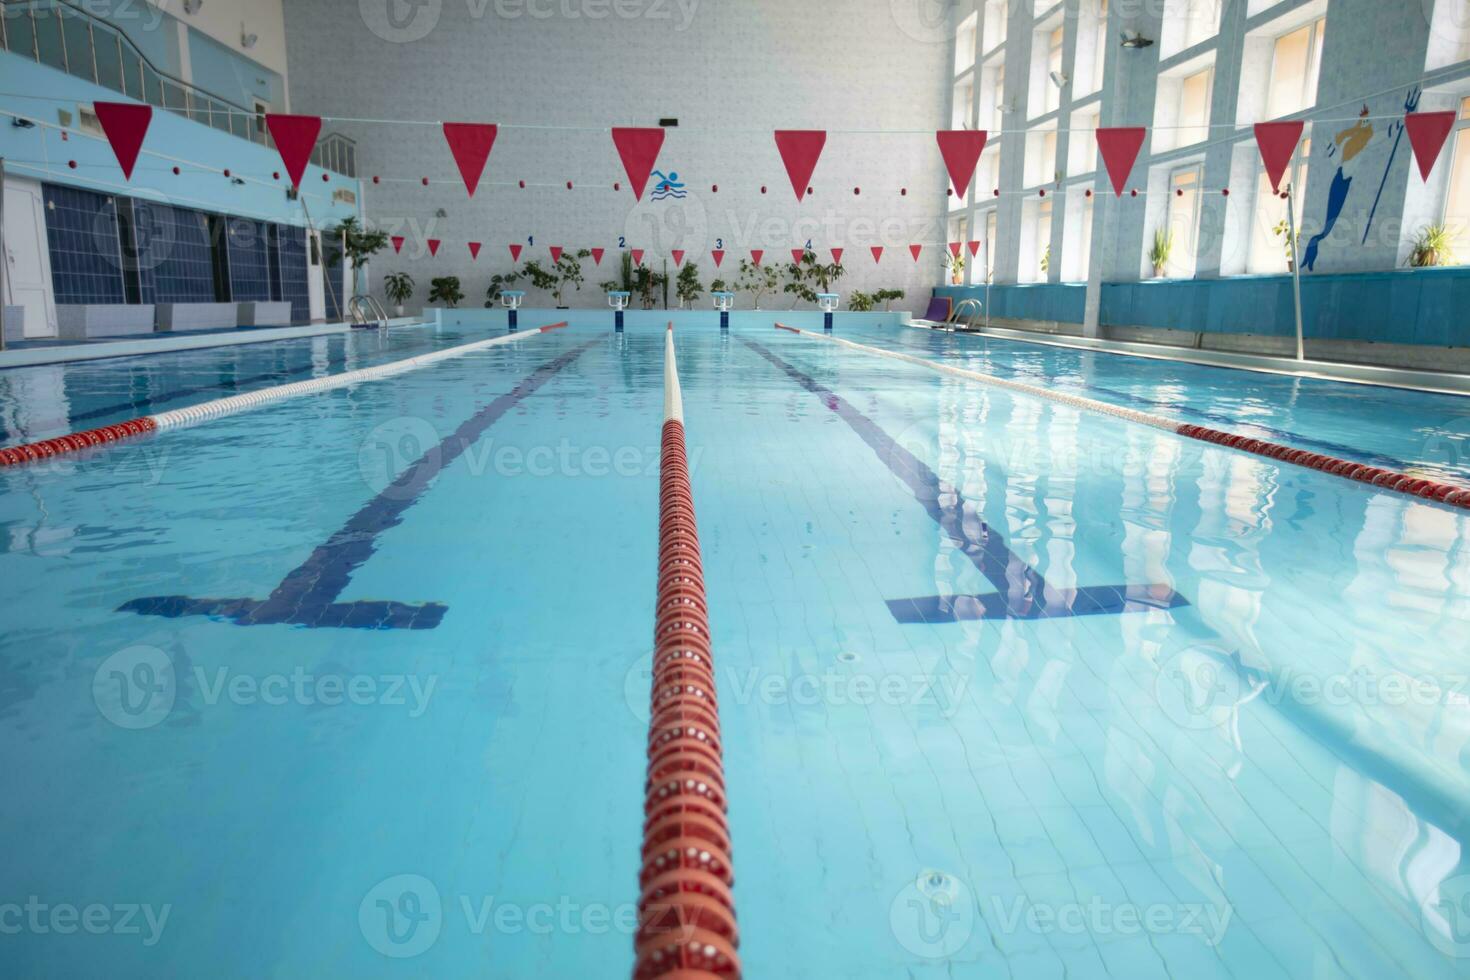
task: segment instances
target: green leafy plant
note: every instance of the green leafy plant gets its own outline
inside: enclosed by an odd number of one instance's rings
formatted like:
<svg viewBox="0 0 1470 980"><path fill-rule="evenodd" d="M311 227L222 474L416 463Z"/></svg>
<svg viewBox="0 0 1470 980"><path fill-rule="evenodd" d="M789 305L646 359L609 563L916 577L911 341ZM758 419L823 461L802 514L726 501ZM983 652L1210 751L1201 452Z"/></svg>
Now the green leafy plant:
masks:
<svg viewBox="0 0 1470 980"><path fill-rule="evenodd" d="M1296 251L1295 247L1300 243L1300 233L1299 229L1294 237L1290 237L1290 223L1284 218L1276 223L1272 230L1273 236L1283 240L1283 252L1287 262L1289 272L1294 266Z"/></svg>
<svg viewBox="0 0 1470 980"><path fill-rule="evenodd" d="M557 283L552 291L557 307L563 307L563 296L568 288L575 292L580 290L585 281L582 267L581 260L590 257L591 253L588 249L573 250L567 249L560 254L553 268Z"/></svg>
<svg viewBox="0 0 1470 980"><path fill-rule="evenodd" d="M656 302L656 294L666 288L668 277L662 273L656 273L646 265L638 265L633 273L633 288L631 292L639 298L643 309L653 309Z"/></svg>
<svg viewBox="0 0 1470 980"><path fill-rule="evenodd" d="M902 299L906 296L904 289L890 289L877 290L873 295L874 302L883 302L885 312L891 311L891 301Z"/></svg>
<svg viewBox="0 0 1470 980"><path fill-rule="evenodd" d="M839 263L820 263L814 251L808 249L803 252L801 262L786 263L783 270L786 278L782 291L796 295L799 300L815 303L819 293L830 293L834 282L845 274L845 268Z"/></svg>
<svg viewBox="0 0 1470 980"><path fill-rule="evenodd" d="M542 266L540 260L529 260L524 264L521 274L529 279L530 285L535 289L554 293L559 287L560 280L554 268L548 269Z"/></svg>
<svg viewBox="0 0 1470 980"><path fill-rule="evenodd" d="M849 305L848 310L856 312L872 312L876 301L875 297L862 291L854 290L849 294Z"/></svg>
<svg viewBox="0 0 1470 980"><path fill-rule="evenodd" d="M488 308L497 306L503 292L508 288L516 284L522 277L524 273L518 270L512 270L511 272L503 274L498 273L492 276L487 292L487 300L484 306Z"/></svg>
<svg viewBox="0 0 1470 980"><path fill-rule="evenodd" d="M762 267L747 259L741 259L739 270L740 277L737 283L737 290L752 292L754 299L754 308L759 310L762 296L779 291L782 285L782 270L774 265Z"/></svg>
<svg viewBox="0 0 1470 980"><path fill-rule="evenodd" d="M385 231L366 229L355 216L349 216L333 227L326 230L323 237L327 252L329 266L340 262L344 255L352 262L354 270L355 292L364 292L363 284L366 280L366 268L369 258L387 247L389 236Z"/></svg>
<svg viewBox="0 0 1470 980"><path fill-rule="evenodd" d="M948 254L945 259L945 265L950 274L952 283L957 285L962 283L964 270L966 266L966 260L962 252Z"/></svg>
<svg viewBox="0 0 1470 980"><path fill-rule="evenodd" d="M634 287L634 265L630 251L622 251L620 262L620 273L617 279L605 281L600 284L604 292L621 291L633 293Z"/></svg>
<svg viewBox="0 0 1470 980"><path fill-rule="evenodd" d="M429 296L429 303L442 303L451 308L456 307L465 297L461 287L461 281L458 276L436 277L431 282L431 290Z"/></svg>
<svg viewBox="0 0 1470 980"><path fill-rule="evenodd" d="M405 303L412 298L416 284L414 279L406 273L396 272L386 276L384 281L385 293L394 304L401 311Z"/></svg>
<svg viewBox="0 0 1470 980"><path fill-rule="evenodd" d="M1156 277L1163 277L1174 248L1174 231L1170 228L1160 228L1155 231L1152 245L1148 253L1148 257L1153 267Z"/></svg>
<svg viewBox="0 0 1470 980"><path fill-rule="evenodd" d="M676 288L678 298L682 307L691 308L703 293L704 287L700 280L698 266L691 262L686 262L680 270L677 277Z"/></svg>
<svg viewBox="0 0 1470 980"><path fill-rule="evenodd" d="M717 278L711 282L709 287L711 292L725 292L730 291L725 280L721 278Z"/></svg>
<svg viewBox="0 0 1470 980"><path fill-rule="evenodd" d="M1044 250L1040 260L1040 271L1044 274L1048 274L1051 263L1051 246L1049 243Z"/></svg>
<svg viewBox="0 0 1470 980"><path fill-rule="evenodd" d="M1454 264L1454 237L1444 223L1426 225L1417 232L1413 242L1409 263L1412 267L1419 268L1433 267Z"/></svg>

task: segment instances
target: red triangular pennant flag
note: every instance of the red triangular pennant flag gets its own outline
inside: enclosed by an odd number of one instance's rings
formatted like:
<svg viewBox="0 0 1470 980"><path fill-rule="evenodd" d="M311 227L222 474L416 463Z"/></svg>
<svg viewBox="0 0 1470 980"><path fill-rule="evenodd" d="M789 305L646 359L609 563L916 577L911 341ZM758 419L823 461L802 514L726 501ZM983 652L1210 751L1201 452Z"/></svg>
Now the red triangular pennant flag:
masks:
<svg viewBox="0 0 1470 980"><path fill-rule="evenodd" d="M790 251L793 259L793 263L800 265L804 259L805 253L804 249L797 248Z"/></svg>
<svg viewBox="0 0 1470 980"><path fill-rule="evenodd" d="M711 255L717 268L720 267L725 254L724 250L712 250Z"/></svg>
<svg viewBox="0 0 1470 980"><path fill-rule="evenodd" d="M268 128L295 188L299 188L322 127L321 117L279 114L267 114L266 119Z"/></svg>
<svg viewBox="0 0 1470 980"><path fill-rule="evenodd" d="M443 131L470 197L474 196L497 136L498 126L491 124L454 123L443 123Z"/></svg>
<svg viewBox="0 0 1470 980"><path fill-rule="evenodd" d="M986 144L987 136L985 131L960 131L936 131L936 138L956 195L961 198L966 194L974 174L979 159Z"/></svg>
<svg viewBox="0 0 1470 980"><path fill-rule="evenodd" d="M441 244L441 240L435 239L428 239L427 243L431 256L437 256L437 253Z"/></svg>
<svg viewBox="0 0 1470 980"><path fill-rule="evenodd" d="M1282 179L1297 147L1304 129L1304 120L1258 123L1254 127L1257 144L1273 189L1279 192Z"/></svg>
<svg viewBox="0 0 1470 980"><path fill-rule="evenodd" d="M967 242L968 248L972 258L976 257L981 243L979 240Z"/></svg>
<svg viewBox="0 0 1470 980"><path fill-rule="evenodd" d="M1437 112L1411 112L1405 116L1405 126L1422 178L1426 182L1439 157L1445 142L1456 121L1457 114L1453 110Z"/></svg>
<svg viewBox="0 0 1470 980"><path fill-rule="evenodd" d="M404 236L394 236L391 240L395 253L401 254L402 248L406 240Z"/></svg>
<svg viewBox="0 0 1470 980"><path fill-rule="evenodd" d="M1118 128L1100 128L1095 131L1096 140L1117 196L1121 198L1146 135L1144 127L1122 127Z"/></svg>
<svg viewBox="0 0 1470 980"><path fill-rule="evenodd" d="M959 257L964 243L956 242L949 242L948 246L952 256Z"/></svg>
<svg viewBox="0 0 1470 980"><path fill-rule="evenodd" d="M136 104L98 101L94 103L95 112L116 156L126 179L130 180L152 119L152 106Z"/></svg>
<svg viewBox="0 0 1470 980"><path fill-rule="evenodd" d="M922 244L911 244L910 247L911 254L916 262L918 261L923 247Z"/></svg>
<svg viewBox="0 0 1470 980"><path fill-rule="evenodd" d="M672 256L677 266L681 266L685 255L685 250L672 250Z"/></svg>
<svg viewBox="0 0 1470 980"><path fill-rule="evenodd" d="M884 248L881 246L874 246L870 248L875 263L880 262Z"/></svg>
<svg viewBox="0 0 1470 980"><path fill-rule="evenodd" d="M777 146L791 181L793 189L799 202L803 199L810 180L825 143L826 132L821 130L777 130L774 135Z"/></svg>
<svg viewBox="0 0 1470 980"><path fill-rule="evenodd" d="M518 261L524 247L520 244L512 244L508 246L514 262Z"/></svg>
<svg viewBox="0 0 1470 980"><path fill-rule="evenodd" d="M468 243L468 247L473 259L477 260L479 254L481 250L482 244L481 242L473 241Z"/></svg>
<svg viewBox="0 0 1470 980"><path fill-rule="evenodd" d="M558 263L563 252L563 247L557 246L550 246L549 250L552 262L554 265Z"/></svg>
<svg viewBox="0 0 1470 980"><path fill-rule="evenodd" d="M665 138L665 130L660 127L643 128L612 128L612 137L621 159L636 198L640 200Z"/></svg>
<svg viewBox="0 0 1470 980"><path fill-rule="evenodd" d="M604 253L604 249L599 247L590 249L591 255L594 260L595 265L599 266Z"/></svg>
<svg viewBox="0 0 1470 980"><path fill-rule="evenodd" d="M641 266L643 262L644 249L632 249L631 252L633 261L635 265Z"/></svg>
<svg viewBox="0 0 1470 980"><path fill-rule="evenodd" d="M751 250L751 257L755 266L759 267L760 265L763 254L763 250Z"/></svg>
<svg viewBox="0 0 1470 980"><path fill-rule="evenodd" d="M833 261L833 264L841 265L844 248L832 248L831 253Z"/></svg>

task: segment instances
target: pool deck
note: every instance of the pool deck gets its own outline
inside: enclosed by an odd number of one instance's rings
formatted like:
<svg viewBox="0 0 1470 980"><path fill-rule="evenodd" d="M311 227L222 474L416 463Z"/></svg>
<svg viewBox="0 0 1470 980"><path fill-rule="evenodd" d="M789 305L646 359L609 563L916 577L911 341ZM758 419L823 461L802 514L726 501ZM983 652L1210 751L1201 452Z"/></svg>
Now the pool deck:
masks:
<svg viewBox="0 0 1470 980"><path fill-rule="evenodd" d="M9 344L0 355L0 369L13 368L172 352L305 338L344 333L352 328L348 323L339 322L288 327L238 327L215 330L185 331L110 338L98 338L81 342L50 339L33 339ZM390 319L390 326L405 326L423 322L414 318Z"/></svg>
<svg viewBox="0 0 1470 980"><path fill-rule="evenodd" d="M957 335L982 338L989 337L1010 341L1129 356L1348 383L1361 384L1455 395L1470 395L1470 375L1308 359L1299 361L1292 358L1213 351L1146 343L1051 335L998 327L990 327L983 330L951 331ZM926 321L910 321L904 325L919 329L940 329Z"/></svg>

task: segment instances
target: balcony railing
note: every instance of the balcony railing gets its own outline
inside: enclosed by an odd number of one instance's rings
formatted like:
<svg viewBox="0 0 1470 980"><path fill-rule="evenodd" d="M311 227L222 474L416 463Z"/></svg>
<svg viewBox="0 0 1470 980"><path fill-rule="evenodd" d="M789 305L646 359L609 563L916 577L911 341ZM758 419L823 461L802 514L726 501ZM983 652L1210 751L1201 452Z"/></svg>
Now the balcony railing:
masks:
<svg viewBox="0 0 1470 980"><path fill-rule="evenodd" d="M264 107L246 107L207 92L158 69L124 32L68 0L0 0L0 48L209 126L264 146L273 146L265 121ZM354 142L341 134L332 134L323 139L311 161L344 176L356 177Z"/></svg>

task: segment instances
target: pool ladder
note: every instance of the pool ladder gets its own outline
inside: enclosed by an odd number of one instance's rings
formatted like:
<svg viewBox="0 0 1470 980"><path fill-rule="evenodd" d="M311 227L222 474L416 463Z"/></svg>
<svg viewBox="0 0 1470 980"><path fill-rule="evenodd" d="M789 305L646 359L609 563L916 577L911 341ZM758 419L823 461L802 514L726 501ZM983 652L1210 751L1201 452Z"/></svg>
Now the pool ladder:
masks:
<svg viewBox="0 0 1470 980"><path fill-rule="evenodd" d="M981 315L982 305L979 300L970 298L962 301L957 305L950 319L950 329L954 330L963 329L969 331L977 331L976 319Z"/></svg>
<svg viewBox="0 0 1470 980"><path fill-rule="evenodd" d="M348 308L353 327L362 327L375 326L381 331L387 331L389 324L388 318L384 308L374 297L364 294L354 296L350 301Z"/></svg>

